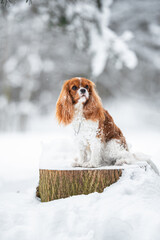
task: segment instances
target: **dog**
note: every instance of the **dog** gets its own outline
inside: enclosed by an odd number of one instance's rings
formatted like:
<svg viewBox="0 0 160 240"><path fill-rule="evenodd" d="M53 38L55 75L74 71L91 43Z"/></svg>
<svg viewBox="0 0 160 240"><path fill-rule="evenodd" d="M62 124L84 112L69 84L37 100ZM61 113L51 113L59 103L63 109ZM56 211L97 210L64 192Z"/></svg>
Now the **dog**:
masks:
<svg viewBox="0 0 160 240"><path fill-rule="evenodd" d="M63 124L65 125L72 124L78 145L79 153L79 157L74 160L73 167L84 167L93 168L102 166L107 165L121 165L125 163L130 164L135 161L133 155L129 152L125 137L122 132L117 126L108 111L103 108L101 100L97 93L95 89L95 84L91 80L84 78L80 77L76 77L66 81L63 85L61 92L56 105L56 116L58 120L59 124Z"/></svg>

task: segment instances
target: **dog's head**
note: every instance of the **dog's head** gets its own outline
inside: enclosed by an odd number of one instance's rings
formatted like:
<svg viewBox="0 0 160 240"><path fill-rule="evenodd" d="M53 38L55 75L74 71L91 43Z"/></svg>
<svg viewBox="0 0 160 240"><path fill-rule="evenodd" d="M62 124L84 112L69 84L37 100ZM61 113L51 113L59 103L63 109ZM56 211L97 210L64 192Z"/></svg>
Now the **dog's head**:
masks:
<svg viewBox="0 0 160 240"><path fill-rule="evenodd" d="M67 90L72 100L72 104L75 104L79 102L86 103L89 99L89 98L93 91L94 83L87 79L83 78L75 78L68 80L64 85L62 91L66 91Z"/></svg>
<svg viewBox="0 0 160 240"><path fill-rule="evenodd" d="M66 125L72 122L74 114L74 105L78 103L82 103L83 105L84 113L84 117L87 119L92 118L90 119L95 120L98 118L98 114L100 110L100 107L102 110L102 107L100 99L95 90L95 84L91 81L85 78L76 77L68 80L64 82L56 107L56 115L59 122L60 123L62 123Z"/></svg>

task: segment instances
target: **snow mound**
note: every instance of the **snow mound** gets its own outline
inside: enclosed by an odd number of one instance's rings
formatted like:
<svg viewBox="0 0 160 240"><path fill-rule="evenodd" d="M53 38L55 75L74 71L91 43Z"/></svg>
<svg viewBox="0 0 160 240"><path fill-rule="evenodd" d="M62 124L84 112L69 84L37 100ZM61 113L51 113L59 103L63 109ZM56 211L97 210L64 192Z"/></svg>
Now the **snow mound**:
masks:
<svg viewBox="0 0 160 240"><path fill-rule="evenodd" d="M160 212L160 177L155 174L149 169L145 170L141 168L137 168L133 169L128 169L124 171L123 175L118 182L105 189L103 193L94 193L87 195L74 196L69 198L57 200L46 203L39 203L34 197L34 189L21 190L19 193L15 191L8 193L1 191L0 206L1 225L0 226L0 236L1 240L11 240L23 239L27 240L32 239L51 239L62 240L60 239L69 240L104 240L108 239L117 240L121 239L126 240L151 240L149 239L159 240Z"/></svg>

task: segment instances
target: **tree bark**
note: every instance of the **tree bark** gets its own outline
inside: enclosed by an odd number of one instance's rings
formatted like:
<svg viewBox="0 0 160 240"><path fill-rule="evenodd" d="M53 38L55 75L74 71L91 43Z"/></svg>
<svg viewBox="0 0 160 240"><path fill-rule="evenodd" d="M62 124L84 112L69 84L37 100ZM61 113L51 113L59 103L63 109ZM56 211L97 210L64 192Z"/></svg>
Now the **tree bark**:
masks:
<svg viewBox="0 0 160 240"><path fill-rule="evenodd" d="M40 197L42 202L46 202L57 199L64 198L75 195L86 194L97 192L101 193L104 189L105 188L116 182L122 174L122 169L90 169L84 170L86 169L78 170L45 170L39 169L40 177L39 185L37 188L37 194L36 192L37 197Z"/></svg>

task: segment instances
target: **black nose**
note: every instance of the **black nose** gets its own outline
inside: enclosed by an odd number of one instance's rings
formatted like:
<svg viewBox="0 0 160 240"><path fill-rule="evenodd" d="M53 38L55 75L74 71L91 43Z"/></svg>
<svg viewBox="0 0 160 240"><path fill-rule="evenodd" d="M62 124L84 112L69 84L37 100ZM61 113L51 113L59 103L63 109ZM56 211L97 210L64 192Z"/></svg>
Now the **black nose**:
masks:
<svg viewBox="0 0 160 240"><path fill-rule="evenodd" d="M81 90L80 88L80 91L83 95L86 91L86 89L82 88Z"/></svg>

